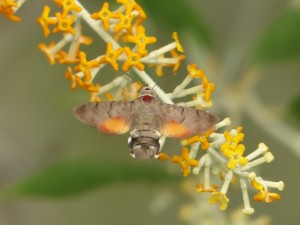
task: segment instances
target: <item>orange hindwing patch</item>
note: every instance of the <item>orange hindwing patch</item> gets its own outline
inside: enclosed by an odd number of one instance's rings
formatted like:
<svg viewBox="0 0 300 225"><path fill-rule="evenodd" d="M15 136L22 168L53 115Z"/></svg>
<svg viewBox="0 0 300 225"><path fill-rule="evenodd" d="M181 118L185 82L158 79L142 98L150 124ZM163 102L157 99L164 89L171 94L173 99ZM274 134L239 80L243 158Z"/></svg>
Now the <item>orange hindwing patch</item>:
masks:
<svg viewBox="0 0 300 225"><path fill-rule="evenodd" d="M188 128L182 124L174 121L170 121L165 123L163 128L162 129L162 133L167 136L175 138L182 139L189 137L191 134Z"/></svg>
<svg viewBox="0 0 300 225"><path fill-rule="evenodd" d="M119 134L127 132L129 129L129 125L127 124L126 123L125 119L121 117L117 117L115 118L111 118L103 122L104 123L99 124L98 128L101 132L109 134Z"/></svg>

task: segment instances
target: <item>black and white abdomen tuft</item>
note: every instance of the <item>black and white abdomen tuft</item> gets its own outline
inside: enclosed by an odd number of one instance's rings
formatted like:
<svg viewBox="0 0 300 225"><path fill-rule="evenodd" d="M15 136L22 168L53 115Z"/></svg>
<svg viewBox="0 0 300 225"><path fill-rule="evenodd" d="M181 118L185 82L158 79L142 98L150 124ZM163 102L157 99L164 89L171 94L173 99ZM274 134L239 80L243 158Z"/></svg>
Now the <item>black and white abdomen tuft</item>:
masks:
<svg viewBox="0 0 300 225"><path fill-rule="evenodd" d="M135 159L140 160L149 159L158 158L160 147L159 139L155 139L150 137L145 137L131 138L131 136L128 140L128 145L130 149L130 155Z"/></svg>

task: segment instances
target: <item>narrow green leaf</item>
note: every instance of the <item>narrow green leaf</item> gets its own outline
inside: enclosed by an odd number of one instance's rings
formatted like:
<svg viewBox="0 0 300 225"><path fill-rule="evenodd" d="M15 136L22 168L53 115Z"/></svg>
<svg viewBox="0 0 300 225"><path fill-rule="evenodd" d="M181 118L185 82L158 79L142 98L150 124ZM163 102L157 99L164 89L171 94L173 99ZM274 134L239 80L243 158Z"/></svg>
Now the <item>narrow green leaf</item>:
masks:
<svg viewBox="0 0 300 225"><path fill-rule="evenodd" d="M169 33L176 31L180 33L181 30L185 31L187 28L191 28L188 30L194 31L197 36L203 44L208 45L210 44L210 37L208 29L204 22L202 21L200 16L201 12L194 13L195 11L186 1L182 0L148 0L144 1L139 1L139 2L145 11L148 16L152 18L157 26L163 26L162 29L167 29Z"/></svg>
<svg viewBox="0 0 300 225"><path fill-rule="evenodd" d="M263 63L276 62L282 60L288 60L298 58L300 58L300 9L290 9L284 13L275 21L271 25L266 31L258 43L254 56L255 63Z"/></svg>
<svg viewBox="0 0 300 225"><path fill-rule="evenodd" d="M289 110L294 117L300 122L300 95L298 96L292 101L290 105Z"/></svg>
<svg viewBox="0 0 300 225"><path fill-rule="evenodd" d="M83 160L79 161L64 161L50 167L38 174L25 180L3 192L1 196L24 197L50 197L54 198L69 197L74 195L83 193L92 189L101 187L117 183L133 181L144 181L148 182L167 181L173 180L179 178L170 175L163 168L151 166L148 163L144 164L134 162L129 164L114 162L108 163L92 160Z"/></svg>

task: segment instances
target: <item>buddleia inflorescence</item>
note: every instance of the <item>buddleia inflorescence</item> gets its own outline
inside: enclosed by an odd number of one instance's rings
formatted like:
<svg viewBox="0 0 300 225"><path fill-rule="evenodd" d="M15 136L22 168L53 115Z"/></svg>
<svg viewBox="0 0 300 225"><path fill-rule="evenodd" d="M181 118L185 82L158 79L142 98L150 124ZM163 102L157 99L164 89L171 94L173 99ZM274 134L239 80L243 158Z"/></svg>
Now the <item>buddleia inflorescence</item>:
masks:
<svg viewBox="0 0 300 225"><path fill-rule="evenodd" d="M52 41L47 44L42 43L37 46L45 54L51 64L59 63L68 65L64 76L70 81L72 90L82 89L88 92L90 101L115 100L131 100L136 98L141 87L123 74L106 84L100 84L95 81L96 76L102 76L101 72L104 67L111 67L116 71L121 70L126 72L130 69L145 83L151 86L156 85L151 76L146 72L148 67L155 67L156 76L160 77L165 74L164 68L169 66L175 73L179 69L182 62L186 57L176 31L170 36L170 43L154 50L150 50L154 43L159 42L156 37L148 35L144 22L147 18L146 12L135 0L116 0L117 7L112 9L107 1L95 12L89 13L78 0L52 0L60 9L55 11L46 5L37 21L41 26L45 37L52 35L60 35L61 39L57 42ZM280 194L269 191L272 189L283 190L285 184L281 181L277 182L265 180L253 171L255 167L263 163L270 163L274 158L268 147L263 143L259 143L257 148L251 151L247 149L243 143L244 135L242 127L230 128L231 121L228 117L216 124L215 128L208 133L195 136L181 141L182 152L180 156L170 156L162 152L160 153L159 160L172 162L180 165L183 176L189 176L191 172L195 175L200 176L203 181L195 187L196 192L207 192L211 194L209 203L214 204L218 203L221 210L226 209L229 202L227 194L230 184L239 183L241 189L244 206L242 212L249 215L254 213L254 209L251 207L248 190L251 187L258 192L252 197L256 201L270 202L280 199ZM215 89L215 84L209 81L203 69L199 69L196 64L187 65L187 71L183 80L171 93L165 93L157 84L155 91L159 99L165 103L173 104L204 109L210 108L212 104L211 95ZM82 50L82 45L91 45L93 40L83 34L83 26L90 26L107 47L99 50L99 56L91 59L88 53ZM21 19L15 15L16 10L22 5L24 1L0 0L0 13L15 22ZM221 184L211 184L211 176L221 176ZM183 97L189 97L190 101L177 103L173 101ZM192 82L198 84L193 86Z"/></svg>

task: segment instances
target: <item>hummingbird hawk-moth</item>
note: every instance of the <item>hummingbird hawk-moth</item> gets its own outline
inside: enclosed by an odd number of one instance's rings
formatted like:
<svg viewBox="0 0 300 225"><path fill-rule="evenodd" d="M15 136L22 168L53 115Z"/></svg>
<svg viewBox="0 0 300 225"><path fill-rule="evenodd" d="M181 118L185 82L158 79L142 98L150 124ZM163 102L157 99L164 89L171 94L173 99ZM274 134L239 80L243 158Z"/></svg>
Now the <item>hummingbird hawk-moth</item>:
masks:
<svg viewBox="0 0 300 225"><path fill-rule="evenodd" d="M192 108L163 103L156 98L153 88L146 86L140 92L138 98L133 101L111 101L93 102L79 106L74 109L74 113L77 119L83 123L95 127L101 132L107 134L121 134L130 131L130 136L128 140L128 145L130 149L130 155L134 158L140 160L158 158L160 150L160 138L163 134L168 137L179 139L185 139L197 134L202 134L211 130L215 125L218 120L215 116L205 111Z"/></svg>

